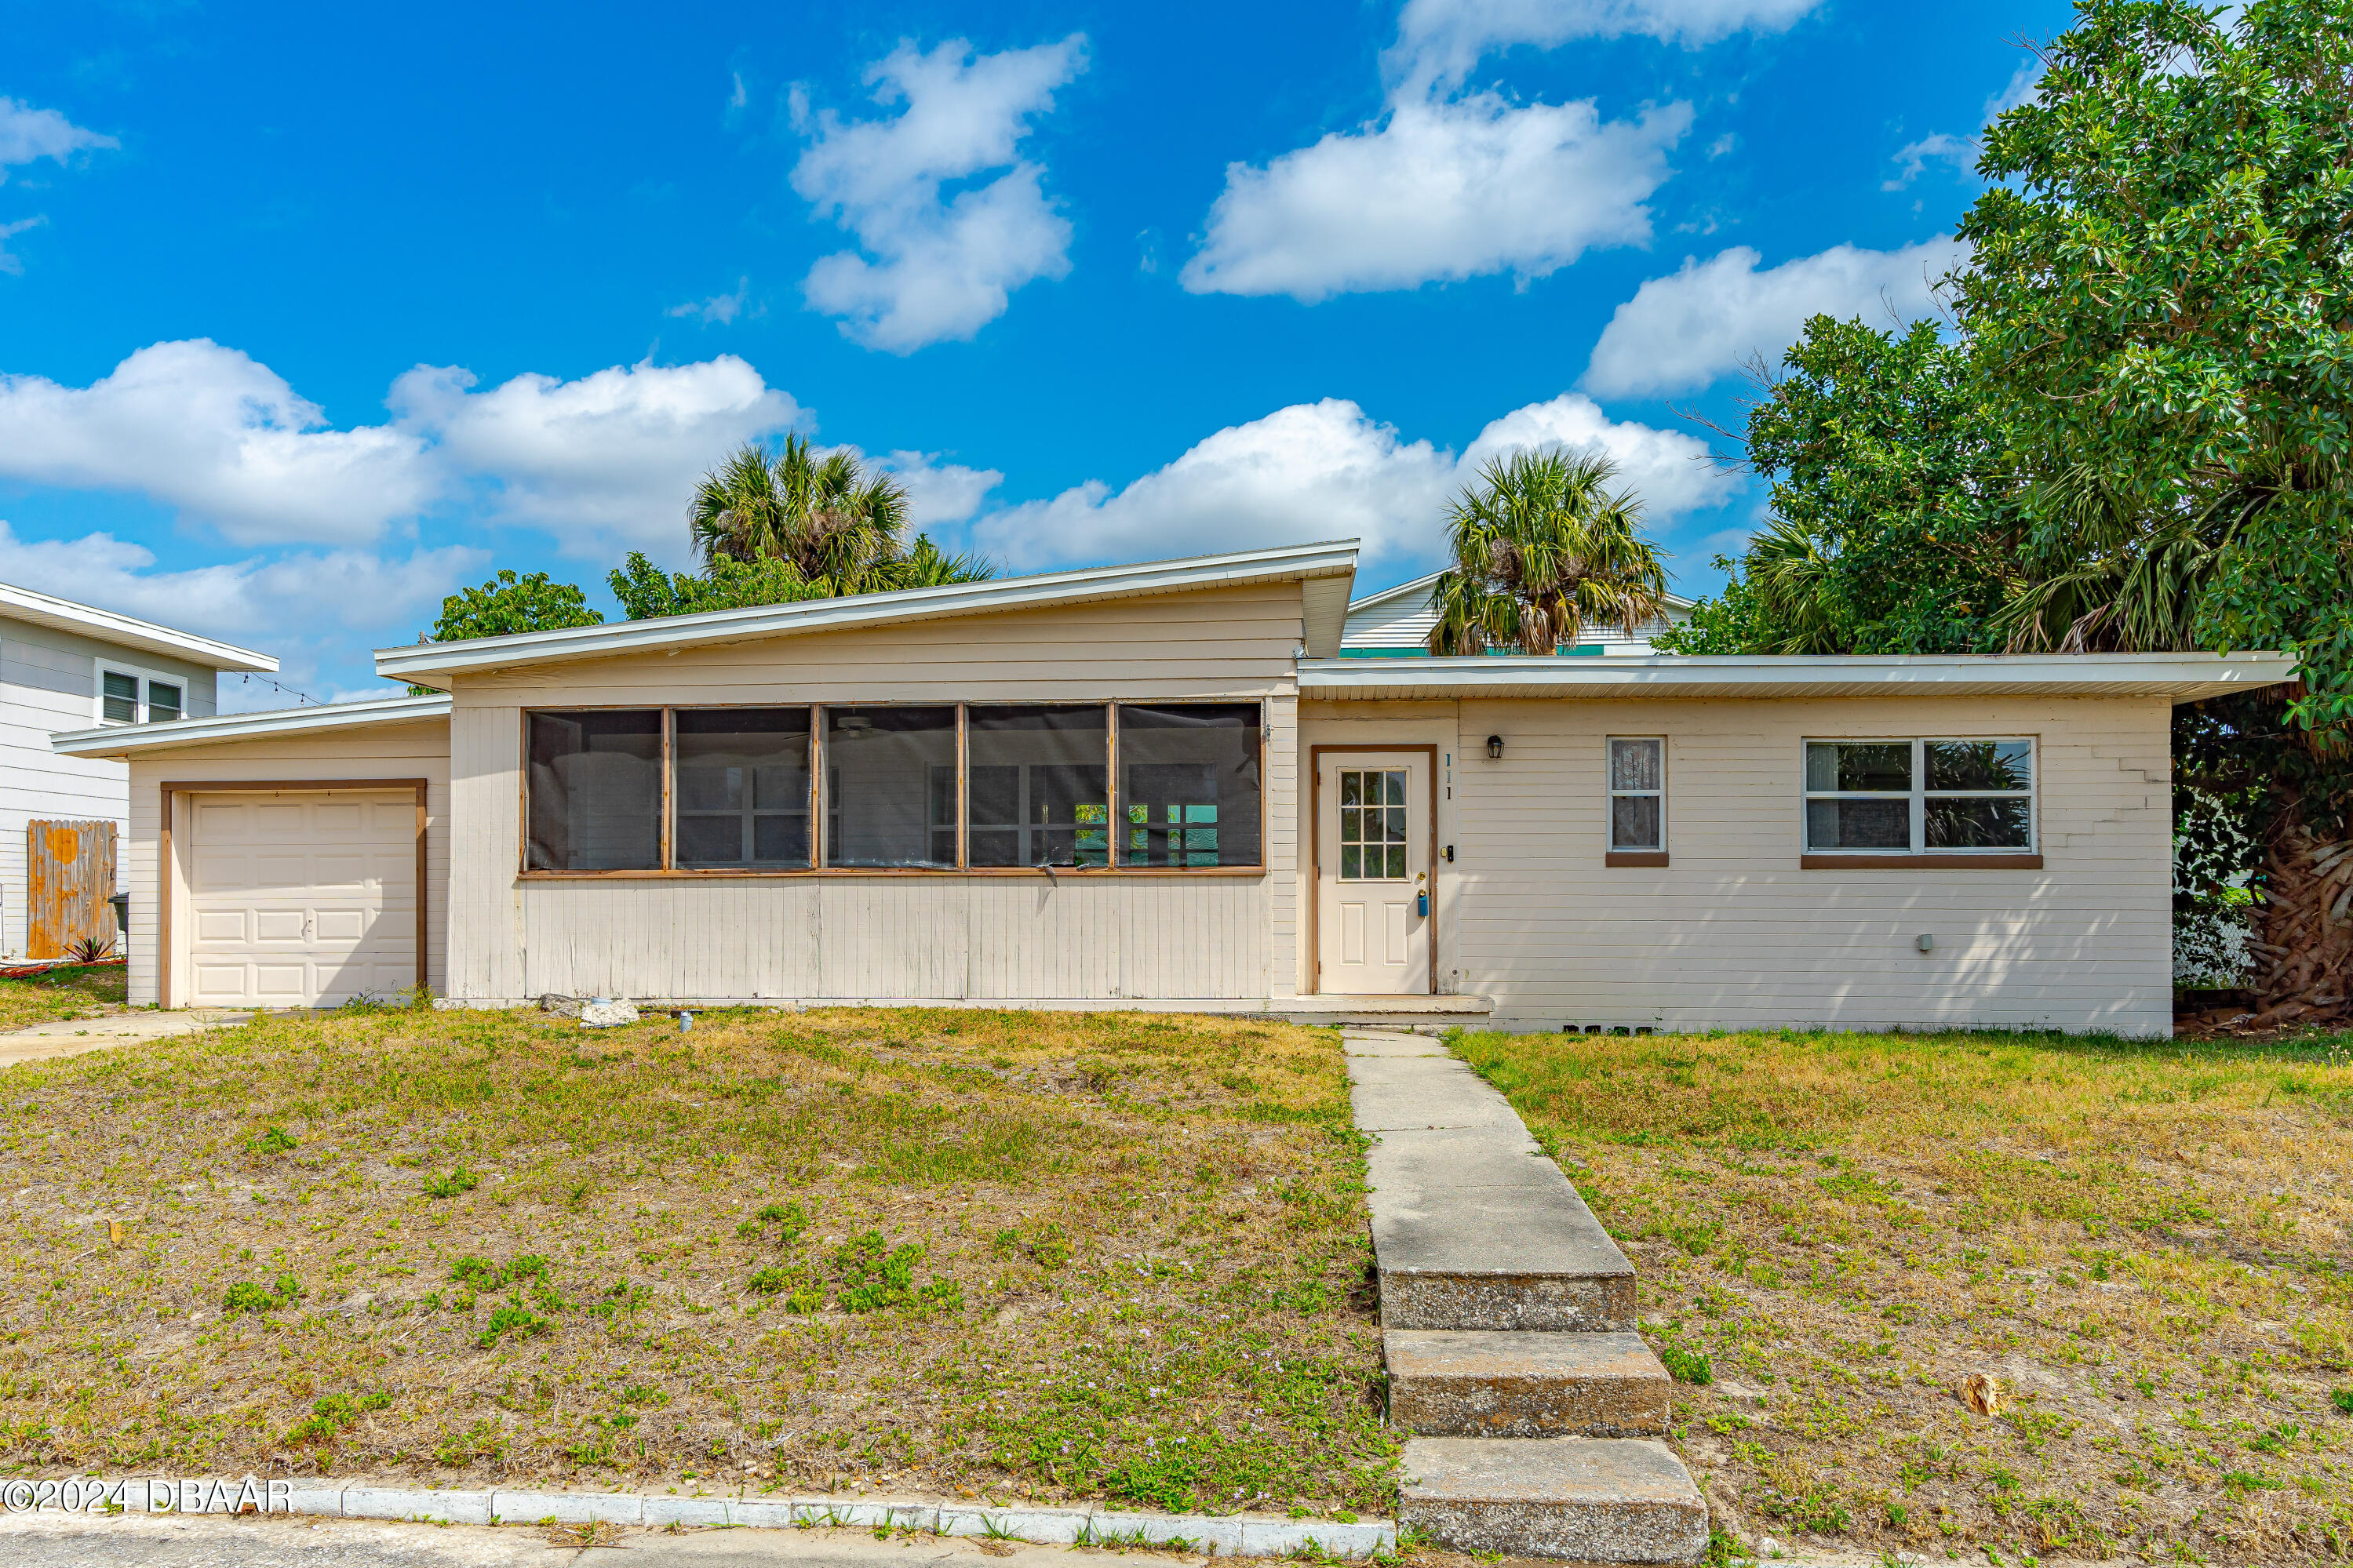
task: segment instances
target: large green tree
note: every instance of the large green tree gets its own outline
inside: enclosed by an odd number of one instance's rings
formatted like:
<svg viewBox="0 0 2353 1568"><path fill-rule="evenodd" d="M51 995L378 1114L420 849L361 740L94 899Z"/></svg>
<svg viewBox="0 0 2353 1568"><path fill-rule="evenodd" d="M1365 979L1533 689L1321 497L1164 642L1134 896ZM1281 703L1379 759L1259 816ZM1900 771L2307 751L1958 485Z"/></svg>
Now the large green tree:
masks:
<svg viewBox="0 0 2353 1568"><path fill-rule="evenodd" d="M1490 462L1451 507L1449 522L1452 563L1432 589L1439 616L1429 645L1438 654L1476 654L1492 650L1548 655L1577 642L1587 625L1613 622L1631 630L1662 613L1666 593L1659 552L1640 531L1643 502L1630 489L1612 489L1618 468L1608 457L1551 449L1519 452Z"/></svg>
<svg viewBox="0 0 2353 1568"><path fill-rule="evenodd" d="M798 580L839 595L987 580L994 569L976 557L943 553L924 536L905 540L912 508L906 489L887 471L870 472L852 452L841 448L819 458L808 441L790 436L774 452L757 442L746 443L698 481L688 506L689 531L709 578L722 579L721 562L786 563Z"/></svg>
<svg viewBox="0 0 2353 1568"><path fill-rule="evenodd" d="M1975 258L1955 280L1954 310L1987 395L2002 407L2027 484L2019 492L2031 582L2010 618L2027 645L2284 648L2297 657L2303 685L2287 698L2222 705L2184 758L2226 794L2260 780L2250 839L2261 847L2255 985L2267 1019L2353 1015L2353 9L2342 0L2257 0L2225 26L2214 9L2179 0L2081 0L2074 25L2050 46L2036 97L1990 129L1979 171L1995 182L1960 226Z"/></svg>

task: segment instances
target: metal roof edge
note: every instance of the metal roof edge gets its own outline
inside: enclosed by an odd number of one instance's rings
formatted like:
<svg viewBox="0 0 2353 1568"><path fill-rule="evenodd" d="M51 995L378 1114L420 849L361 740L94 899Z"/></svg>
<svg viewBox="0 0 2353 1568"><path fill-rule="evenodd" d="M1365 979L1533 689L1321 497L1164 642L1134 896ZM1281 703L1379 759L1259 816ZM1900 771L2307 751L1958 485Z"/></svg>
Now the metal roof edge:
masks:
<svg viewBox="0 0 2353 1568"><path fill-rule="evenodd" d="M2223 654L2164 653L1999 656L1714 656L1631 655L1574 660L1529 656L1352 658L1302 661L1298 673L1303 694L1317 689L1338 691L1368 688L1507 688L1569 693L1666 691L1688 686L1769 689L1834 683L1962 689L1977 685L2094 686L2132 679L2154 685L2206 685L2249 689L2292 680L2296 676L2294 657L2277 652L2244 651Z"/></svg>
<svg viewBox="0 0 2353 1568"><path fill-rule="evenodd" d="M65 755L102 757L300 731L346 728L447 717L453 702L447 693L227 715L145 725L112 725L52 734L52 752Z"/></svg>
<svg viewBox="0 0 2353 1568"><path fill-rule="evenodd" d="M1352 614L1358 610L1404 595L1415 589L1426 587L1444 574L1444 568L1351 601L1347 607ZM1689 609L1694 605L1695 600L1670 592L1663 596L1670 608Z"/></svg>
<svg viewBox="0 0 2353 1568"><path fill-rule="evenodd" d="M9 584L0 583L0 612L57 629L76 631L127 647L178 657L217 671L276 673L280 662L274 657L216 639Z"/></svg>
<svg viewBox="0 0 2353 1568"><path fill-rule="evenodd" d="M1271 549L1092 568L971 584L852 595L443 643L407 645L375 650L377 673L402 678L615 655L706 643L814 633L910 620L982 614L1250 583L1354 574L1358 542L1344 540Z"/></svg>

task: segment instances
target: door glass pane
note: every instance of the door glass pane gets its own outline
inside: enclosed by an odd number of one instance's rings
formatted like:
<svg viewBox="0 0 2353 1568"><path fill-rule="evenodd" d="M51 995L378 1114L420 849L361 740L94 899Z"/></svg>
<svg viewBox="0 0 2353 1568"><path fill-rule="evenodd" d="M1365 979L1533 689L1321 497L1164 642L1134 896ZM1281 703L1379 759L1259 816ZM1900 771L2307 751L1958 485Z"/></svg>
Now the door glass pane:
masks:
<svg viewBox="0 0 2353 1568"><path fill-rule="evenodd" d="M1257 703L1154 706L1122 704L1119 716L1123 838L1121 864L1188 868L1261 865L1261 818L1260 707Z"/></svg>
<svg viewBox="0 0 2353 1568"><path fill-rule="evenodd" d="M134 676L109 671L102 676L102 715L107 721L132 722L136 721L138 681Z"/></svg>
<svg viewBox="0 0 2353 1568"><path fill-rule="evenodd" d="M1656 795L1624 795L1611 798L1611 848L1618 850L1652 851L1661 848L1661 798Z"/></svg>
<svg viewBox="0 0 2353 1568"><path fill-rule="evenodd" d="M1930 791L2027 791L2031 784L2031 742L2019 741L1932 741L1925 743L1927 777L1926 788Z"/></svg>
<svg viewBox="0 0 2353 1568"><path fill-rule="evenodd" d="M1807 802L1808 848L1811 850L1870 849L1909 851L1910 847L1910 799L1811 799Z"/></svg>
<svg viewBox="0 0 2353 1568"><path fill-rule="evenodd" d="M1382 804L1340 806L1340 880L1403 879L1407 874L1406 773L1405 770L1342 770L1339 775L1341 798Z"/></svg>
<svg viewBox="0 0 2353 1568"><path fill-rule="evenodd" d="M953 706L828 708L825 713L828 771L829 820L824 856L826 866L851 868L954 868L955 711Z"/></svg>
<svg viewBox="0 0 2353 1568"><path fill-rule="evenodd" d="M2029 848L2031 845L2029 804L2025 797L1997 798L1931 799L1926 804L1925 847L1929 849L1979 848Z"/></svg>
<svg viewBox="0 0 2353 1568"><path fill-rule="evenodd" d="M968 709L968 853L970 865L999 867L1098 867L1109 864L1108 738L1107 710L1100 706L976 707Z"/></svg>
<svg viewBox="0 0 2353 1568"><path fill-rule="evenodd" d="M658 710L532 713L528 717L529 868L556 870L657 869L660 867L661 715Z"/></svg>
<svg viewBox="0 0 2353 1568"><path fill-rule="evenodd" d="M179 685L152 680L148 683L148 719L150 722L168 722L181 719L183 710L183 690Z"/></svg>
<svg viewBox="0 0 2353 1568"><path fill-rule="evenodd" d="M1912 747L1908 742L1819 742L1807 744L1807 789L1814 791L1910 792L1911 786Z"/></svg>
<svg viewBox="0 0 2353 1568"><path fill-rule="evenodd" d="M809 710L804 707L765 709L681 710L675 714L674 863L682 868L806 868L808 864Z"/></svg>

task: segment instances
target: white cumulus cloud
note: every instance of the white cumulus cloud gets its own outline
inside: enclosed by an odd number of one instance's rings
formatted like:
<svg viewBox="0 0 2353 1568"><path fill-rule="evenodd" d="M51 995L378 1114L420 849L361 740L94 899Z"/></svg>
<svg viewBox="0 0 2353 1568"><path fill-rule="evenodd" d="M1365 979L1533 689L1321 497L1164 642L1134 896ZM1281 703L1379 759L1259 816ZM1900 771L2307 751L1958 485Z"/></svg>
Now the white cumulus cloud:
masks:
<svg viewBox="0 0 2353 1568"><path fill-rule="evenodd" d="M1648 499L1654 531L1681 512L1722 501L1735 482L1711 467L1704 444L1688 436L1609 420L1589 398L1571 394L1513 411L1490 423L1459 457L1426 439L1411 440L1346 399L1296 405L1209 436L1167 465L1117 490L1098 480L985 516L974 527L974 541L985 552L1020 569L1101 560L1130 560L1343 537L1361 538L1367 561L1432 561L1440 552L1445 506L1487 461L1514 449L1562 446L1604 452L1619 460L1624 479Z"/></svg>
<svg viewBox="0 0 2353 1568"><path fill-rule="evenodd" d="M1981 151L1979 137L1934 132L1899 148L1893 160L1899 165L1897 174L1883 183L1882 190L1891 192L1905 188L1923 173L1930 161L1947 163L1957 174L1971 172ZM1990 126L2000 115L2032 100L2040 86L2044 67L2039 58L2030 58L2017 67L2006 86L1985 100L1981 116L1982 126Z"/></svg>
<svg viewBox="0 0 2353 1568"><path fill-rule="evenodd" d="M1344 292L1398 289L1508 270L1524 279L1547 276L1592 247L1646 243L1651 231L1647 200L1669 174L1666 153L1691 126L1692 110L1682 103L1647 109L1637 119L1604 121L1592 101L1515 106L1493 93L1461 99L1399 101L1381 122L1324 138L1261 167L1234 163L1210 215L1204 243L1182 273L1187 290L1250 295L1284 294L1310 303Z"/></svg>
<svg viewBox="0 0 2353 1568"><path fill-rule="evenodd" d="M38 108L9 97L0 97L0 183L5 183L8 168L47 158L62 165L77 151L119 148L116 138L76 126L57 110Z"/></svg>
<svg viewBox="0 0 2353 1568"><path fill-rule="evenodd" d="M154 344L132 353L103 379L77 389L35 375L0 375L0 476L32 483L139 493L202 517L236 542L359 542L374 537L392 520L412 516L435 500L442 485L418 434L381 425L340 430L274 372L238 351L203 339Z"/></svg>
<svg viewBox="0 0 2353 1568"><path fill-rule="evenodd" d="M803 288L811 307L838 318L844 334L867 345L903 354L935 342L968 339L1007 310L1011 291L1037 279L1066 276L1071 227L1043 192L1043 168L1019 149L1035 119L1051 109L1054 92L1086 68L1086 39L1077 33L1055 43L978 57L965 39L950 40L925 53L906 41L866 71L874 103L899 112L860 121L846 121L828 110L809 113L804 89L794 91L795 118L810 142L791 174L794 190L858 238L860 248L827 255L811 268Z"/></svg>
<svg viewBox="0 0 2353 1568"><path fill-rule="evenodd" d="M1746 246L1730 248L1704 262L1688 258L1678 273L1647 281L1616 310L1596 345L1581 385L1601 395L1659 395L1701 388L1738 369L1753 353L1773 358L1798 337L1805 319L1818 313L1877 321L1883 317L1915 318L1935 308L1935 281L1967 259L1967 247L1948 236L1888 252L1845 245L1760 270L1761 255Z"/></svg>
<svg viewBox="0 0 2353 1568"><path fill-rule="evenodd" d="M723 355L680 366L614 366L571 381L530 373L481 391L467 369L420 365L395 380L390 399L400 428L430 440L432 459L448 471L489 483L500 519L549 528L575 552L632 545L682 550L684 505L695 480L740 442L787 427L800 417L797 403L739 357Z"/></svg>
<svg viewBox="0 0 2353 1568"><path fill-rule="evenodd" d="M1815 7L1820 0L1409 0L1399 17L1398 39L1384 58L1389 72L1413 88L1458 85L1485 54L1521 44L1548 50L1575 38L1644 36L1694 48L1742 31L1777 31L1786 28Z"/></svg>

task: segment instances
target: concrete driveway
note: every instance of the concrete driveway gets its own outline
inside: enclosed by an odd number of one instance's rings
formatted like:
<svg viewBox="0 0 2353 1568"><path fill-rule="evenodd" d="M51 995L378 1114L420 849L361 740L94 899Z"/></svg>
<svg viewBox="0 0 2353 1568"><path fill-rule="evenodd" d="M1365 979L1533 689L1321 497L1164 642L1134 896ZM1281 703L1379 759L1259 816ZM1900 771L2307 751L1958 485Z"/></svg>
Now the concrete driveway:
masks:
<svg viewBox="0 0 2353 1568"><path fill-rule="evenodd" d="M0 1034L0 1068L24 1061L70 1056L127 1044L248 1022L253 1014L216 1009L187 1009L166 1011L147 1009L96 1017L54 1021Z"/></svg>

